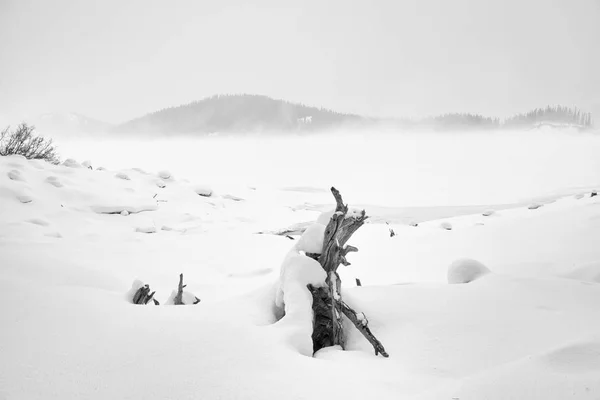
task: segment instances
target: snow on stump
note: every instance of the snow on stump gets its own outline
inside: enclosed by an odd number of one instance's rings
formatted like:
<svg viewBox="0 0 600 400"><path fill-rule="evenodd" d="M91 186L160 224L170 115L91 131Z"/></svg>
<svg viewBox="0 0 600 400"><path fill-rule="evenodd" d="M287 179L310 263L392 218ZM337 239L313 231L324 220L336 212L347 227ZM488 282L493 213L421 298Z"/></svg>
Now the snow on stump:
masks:
<svg viewBox="0 0 600 400"><path fill-rule="evenodd" d="M193 188L194 192L200 196L207 197L208 197L212 196L213 192L211 188L205 185L195 185Z"/></svg>
<svg viewBox="0 0 600 400"><path fill-rule="evenodd" d="M453 229L452 225L449 222L445 221L440 224L440 228L444 229L449 231Z"/></svg>
<svg viewBox="0 0 600 400"><path fill-rule="evenodd" d="M126 174L122 172L118 172L120 173L115 174L115 177L119 179L128 180L130 180L130 177Z"/></svg>
<svg viewBox="0 0 600 400"><path fill-rule="evenodd" d="M311 292L307 289L308 285L327 288L325 281L326 274L319 262L298 250L298 241L285 257L281 266L280 277L276 289L275 303L277 319L281 319L277 324L287 332L288 343L300 354L311 357L315 351L312 337L314 316L312 307L313 303Z"/></svg>
<svg viewBox="0 0 600 400"><path fill-rule="evenodd" d="M299 239L295 246L298 251L302 251L308 254L320 254L322 250L323 246L323 240L325 233L326 226L318 223L314 223L308 226Z"/></svg>
<svg viewBox="0 0 600 400"><path fill-rule="evenodd" d="M137 227L135 231L141 233L152 234L157 232L156 227L152 226L143 226L141 227Z"/></svg>
<svg viewBox="0 0 600 400"><path fill-rule="evenodd" d="M417 227L419 226L418 222L414 221L412 221L408 223L408 225L413 227Z"/></svg>
<svg viewBox="0 0 600 400"><path fill-rule="evenodd" d="M79 164L76 160L69 158L70 159L66 159L62 164L64 166L74 168L81 168L81 164Z"/></svg>
<svg viewBox="0 0 600 400"><path fill-rule="evenodd" d="M156 186L160 188L164 188L166 187L166 183L163 181L161 180L156 182Z"/></svg>
<svg viewBox="0 0 600 400"><path fill-rule="evenodd" d="M530 210L535 210L542 207L543 205L539 203L533 203L528 206L529 211Z"/></svg>
<svg viewBox="0 0 600 400"><path fill-rule="evenodd" d="M491 216L495 214L495 211L490 209L491 210L487 210L482 213L482 215L488 217L486 216Z"/></svg>
<svg viewBox="0 0 600 400"><path fill-rule="evenodd" d="M166 180L172 179L172 174L167 170L162 170L158 172L158 175L161 179Z"/></svg>
<svg viewBox="0 0 600 400"><path fill-rule="evenodd" d="M472 282L491 272L487 267L477 260L471 259L460 259L453 262L448 268L447 280L449 284L460 284Z"/></svg>
<svg viewBox="0 0 600 400"><path fill-rule="evenodd" d="M82 166L88 169L93 169L92 166L92 164L90 160L86 160L81 163Z"/></svg>
<svg viewBox="0 0 600 400"><path fill-rule="evenodd" d="M7 173L9 179L17 181L25 181L25 180L21 174L22 173L18 170L12 170Z"/></svg>
<svg viewBox="0 0 600 400"><path fill-rule="evenodd" d="M131 214L126 210L122 210L124 211L121 211L120 215L125 216L127 216Z"/></svg>

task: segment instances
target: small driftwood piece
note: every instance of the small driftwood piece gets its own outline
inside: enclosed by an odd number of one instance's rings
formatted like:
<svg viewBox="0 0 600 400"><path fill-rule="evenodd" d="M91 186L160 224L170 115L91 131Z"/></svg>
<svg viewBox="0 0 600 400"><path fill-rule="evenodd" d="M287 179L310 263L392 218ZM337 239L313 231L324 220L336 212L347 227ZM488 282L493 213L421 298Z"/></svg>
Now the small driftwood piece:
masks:
<svg viewBox="0 0 600 400"><path fill-rule="evenodd" d="M354 325L372 345L375 351L375 355L381 354L384 357L389 357L389 355L379 340L373 335L368 326L368 321L364 313L357 313L346 304L343 302L341 302L343 314L351 321Z"/></svg>
<svg viewBox="0 0 600 400"><path fill-rule="evenodd" d="M390 233L390 237L394 237L396 235L393 229L390 227L388 222L386 222L386 225L388 225L389 233Z"/></svg>
<svg viewBox="0 0 600 400"><path fill-rule="evenodd" d="M154 304L158 306L158 301L156 301L153 297L156 292L154 291L150 293L150 289L148 284L145 284L145 285L139 288L136 292L133 297L133 303L136 304L141 305L145 305L152 300L153 300Z"/></svg>
<svg viewBox="0 0 600 400"><path fill-rule="evenodd" d="M187 285L183 285L183 274L180 274L179 279L178 290L176 295L174 298L174 305L186 305L183 301L183 290ZM193 303L194 305L200 303L201 300L198 297L194 296L195 299Z"/></svg>
<svg viewBox="0 0 600 400"><path fill-rule="evenodd" d="M188 285L183 285L183 274L180 274L179 279L178 290L177 294L174 299L174 304L177 305L184 305L183 300L183 289Z"/></svg>
<svg viewBox="0 0 600 400"><path fill-rule="evenodd" d="M346 266L350 265L346 257L348 253L359 251L355 246L344 246L354 232L362 226L367 218L365 211L349 213L348 206L344 204L341 195L338 190L332 187L331 191L336 201L336 209L325 230L322 253L317 258L327 275L326 280L327 287L316 287L308 285L313 298L314 323L312 336L313 342L313 351L315 352L325 347L338 345L345 349L345 339L342 314L352 320L359 321L356 313L343 303L341 295L341 281L337 271L340 264ZM360 323L360 327L354 323L357 327L374 346L377 354L387 355L380 344L369 331L365 334L367 328ZM305 254L310 257L317 259L316 254ZM379 343L377 348L374 343ZM371 341L371 337L376 341Z"/></svg>

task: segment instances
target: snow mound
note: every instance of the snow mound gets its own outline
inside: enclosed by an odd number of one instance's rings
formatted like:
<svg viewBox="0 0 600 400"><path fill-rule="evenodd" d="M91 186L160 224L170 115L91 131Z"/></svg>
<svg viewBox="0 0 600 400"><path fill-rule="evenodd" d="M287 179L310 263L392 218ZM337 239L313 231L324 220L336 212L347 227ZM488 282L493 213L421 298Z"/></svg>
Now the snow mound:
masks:
<svg viewBox="0 0 600 400"><path fill-rule="evenodd" d="M33 201L33 197L32 196L28 194L23 193L21 194L17 194L16 197L20 202L26 204L26 203L30 203Z"/></svg>
<svg viewBox="0 0 600 400"><path fill-rule="evenodd" d="M600 373L600 337L595 340L590 340L578 342L555 350L541 357L541 361L554 370L563 373L583 373L597 371Z"/></svg>
<svg viewBox="0 0 600 400"><path fill-rule="evenodd" d="M185 306L186 305L194 305L194 303L196 303L199 298L192 293L187 291L183 291L182 294L182 300ZM165 302L164 304L167 305L174 305L174 300L177 294L177 290L173 290L168 298Z"/></svg>
<svg viewBox="0 0 600 400"><path fill-rule="evenodd" d="M542 207L543 205L539 203L533 203L528 206L528 209L533 210L537 209Z"/></svg>
<svg viewBox="0 0 600 400"><path fill-rule="evenodd" d="M440 224L440 228L444 229L445 230L452 230L453 227L452 226L449 222L445 221Z"/></svg>
<svg viewBox="0 0 600 400"><path fill-rule="evenodd" d="M61 233L57 232L48 232L50 233L45 233L44 236L48 237L57 238L61 238L63 237Z"/></svg>
<svg viewBox="0 0 600 400"><path fill-rule="evenodd" d="M495 211L490 209L491 210L487 210L482 213L483 216L491 216L495 214L496 213Z"/></svg>
<svg viewBox="0 0 600 400"><path fill-rule="evenodd" d="M74 168L81 168L82 166L76 160L69 158L62 163L63 166Z"/></svg>
<svg viewBox="0 0 600 400"><path fill-rule="evenodd" d="M86 160L81 163L82 166L88 169L92 169L92 164L90 160Z"/></svg>
<svg viewBox="0 0 600 400"><path fill-rule="evenodd" d="M579 193L581 194L577 194L573 197L578 200L584 198L584 194L583 194Z"/></svg>
<svg viewBox="0 0 600 400"><path fill-rule="evenodd" d="M45 181L49 184L54 186L57 187L63 187L63 185L61 181L55 176L48 176Z"/></svg>
<svg viewBox="0 0 600 400"><path fill-rule="evenodd" d="M94 212L101 214L120 214L124 211L127 211L129 213L137 213L145 211L155 211L159 207L154 203L149 203L147 199L138 201L132 200L125 202L112 205L92 205L91 208Z"/></svg>
<svg viewBox="0 0 600 400"><path fill-rule="evenodd" d="M194 192L200 196L209 197L213 194L213 190L208 186L204 185L195 185L193 188Z"/></svg>
<svg viewBox="0 0 600 400"><path fill-rule="evenodd" d="M160 188L164 188L166 187L166 183L164 181L160 180L156 182L156 186Z"/></svg>
<svg viewBox="0 0 600 400"><path fill-rule="evenodd" d="M12 170L7 173L8 178L15 181L25 181L25 180L21 174L22 173L18 170Z"/></svg>
<svg viewBox="0 0 600 400"><path fill-rule="evenodd" d="M222 196L225 200L226 199L238 202L243 201L244 201L244 199L240 197L233 195L229 194L225 194Z"/></svg>
<svg viewBox="0 0 600 400"><path fill-rule="evenodd" d="M449 284L459 284L472 282L491 272L487 267L478 261L471 259L460 259L453 262L448 268L447 278Z"/></svg>
<svg viewBox="0 0 600 400"><path fill-rule="evenodd" d="M141 174L145 175L149 175L149 173L143 169L138 167L136 167L131 169Z"/></svg>
<svg viewBox="0 0 600 400"><path fill-rule="evenodd" d="M133 304L133 298L136 292L145 285L142 281L141 281L137 279L133 281L133 282L130 289L129 289L125 295L125 298L128 302Z"/></svg>
<svg viewBox="0 0 600 400"><path fill-rule="evenodd" d="M276 285L275 304L277 316L283 316L276 326L285 330L285 336L287 343L299 353L306 356L312 356L313 350L312 338L311 338L313 326L312 296L306 285L311 284L316 287L325 285L326 273L317 261L298 252L296 248L292 248L282 263L279 280Z"/></svg>
<svg viewBox="0 0 600 400"><path fill-rule="evenodd" d="M118 172L115 176L116 178L126 180L130 180L130 177L126 174L122 172Z"/></svg>
<svg viewBox="0 0 600 400"><path fill-rule="evenodd" d="M295 245L296 251L302 251L308 253L312 253L321 254L323 247L323 243L326 226L318 223L313 223L306 229Z"/></svg>
<svg viewBox="0 0 600 400"><path fill-rule="evenodd" d="M49 226L50 224L50 222L42 218L32 218L25 221L27 222L35 225L44 226Z"/></svg>
<svg viewBox="0 0 600 400"><path fill-rule="evenodd" d="M138 227L134 230L137 232L149 234L154 233L157 231L155 226L140 226L142 227Z"/></svg>
<svg viewBox="0 0 600 400"><path fill-rule="evenodd" d="M600 283L600 262L593 262L595 263L590 263L577 268L565 275L566 278L578 280L583 281Z"/></svg>
<svg viewBox="0 0 600 400"><path fill-rule="evenodd" d="M158 172L158 175L161 179L166 180L172 179L172 174L167 170L162 170Z"/></svg>
<svg viewBox="0 0 600 400"><path fill-rule="evenodd" d="M123 216L128 216L130 214L127 210L124 210L119 214Z"/></svg>

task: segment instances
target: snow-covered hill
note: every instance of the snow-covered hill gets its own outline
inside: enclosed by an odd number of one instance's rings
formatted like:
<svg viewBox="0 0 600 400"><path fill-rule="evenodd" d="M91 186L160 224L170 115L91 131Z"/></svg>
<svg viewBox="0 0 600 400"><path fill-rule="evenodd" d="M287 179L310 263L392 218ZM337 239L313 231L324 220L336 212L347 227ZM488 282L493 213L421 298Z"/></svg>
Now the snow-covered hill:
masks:
<svg viewBox="0 0 600 400"><path fill-rule="evenodd" d="M556 187L556 195L533 207L527 202L467 206L440 210L440 206L397 207L361 199L372 219L349 240L361 250L348 256L352 264L341 271L344 298L355 309L366 313L372 330L389 352L390 358L375 357L370 346L358 332L350 328L347 351L329 347L311 358L304 355L310 327L286 317L278 321L274 305L280 264L298 240L259 232L306 225L334 204L326 187L292 180L294 186L248 185L242 180L214 180L219 168L216 161L185 176L163 170L166 160L150 156L157 170L101 168L101 164L71 160L57 166L16 157L0 157L0 398L13 399L167 399L375 398L380 399L597 399L600 394L600 245L600 196L591 197L591 190ZM479 261L491 271L466 284L448 284L451 263L466 258ZM135 279L149 284L161 306L134 306L127 297ZM185 275L186 290L203 300L199 304L180 307L165 305L177 285L180 272ZM461 262L452 268L450 282L463 280L471 262ZM362 185L339 189L351 206ZM444 170L447 159L432 157L431 162ZM201 155L211 157L208 142ZM361 278L363 287L355 287L355 278ZM343 184L352 183L353 170ZM417 218L418 227L407 223Z"/></svg>

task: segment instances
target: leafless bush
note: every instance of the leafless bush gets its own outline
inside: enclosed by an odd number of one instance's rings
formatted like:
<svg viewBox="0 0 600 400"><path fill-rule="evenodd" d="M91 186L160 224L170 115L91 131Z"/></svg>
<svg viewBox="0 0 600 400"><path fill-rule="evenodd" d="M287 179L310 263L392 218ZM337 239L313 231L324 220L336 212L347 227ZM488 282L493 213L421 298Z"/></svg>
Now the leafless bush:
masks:
<svg viewBox="0 0 600 400"><path fill-rule="evenodd" d="M29 159L41 159L56 164L60 162L57 152L52 140L45 138L34 133L35 126L30 126L25 123L21 123L14 131L10 132L8 127L0 133L0 156L17 155L21 155Z"/></svg>

